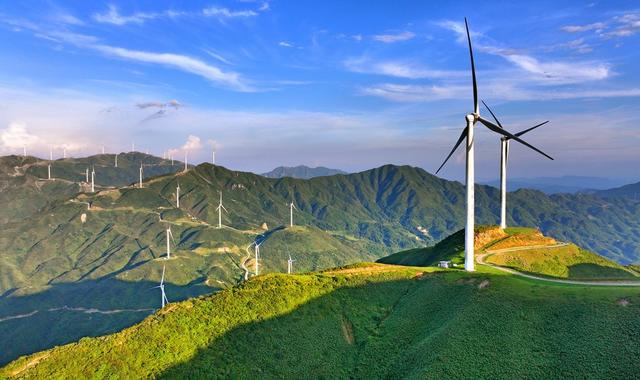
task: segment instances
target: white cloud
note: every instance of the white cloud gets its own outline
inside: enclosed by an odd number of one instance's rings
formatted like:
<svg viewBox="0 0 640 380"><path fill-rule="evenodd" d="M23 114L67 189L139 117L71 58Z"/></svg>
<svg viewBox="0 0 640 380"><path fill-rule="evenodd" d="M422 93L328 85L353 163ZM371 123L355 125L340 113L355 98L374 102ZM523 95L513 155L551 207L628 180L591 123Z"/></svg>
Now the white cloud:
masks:
<svg viewBox="0 0 640 380"><path fill-rule="evenodd" d="M185 143L182 147L183 150L194 151L200 150L202 147L201 139L197 136L193 135L189 135L186 142Z"/></svg>
<svg viewBox="0 0 640 380"><path fill-rule="evenodd" d="M500 100L520 101L527 100L542 101L564 99L640 97L640 88L616 89L594 89L569 91L565 90L550 90L546 88L540 89L519 87L515 82L494 82L481 86L483 97ZM469 85L450 84L442 85L420 85L383 83L362 88L360 92L364 95L375 96L396 102L419 103L450 99L471 100L471 89Z"/></svg>
<svg viewBox="0 0 640 380"><path fill-rule="evenodd" d="M391 43L405 41L413 39L415 37L415 33L408 31L405 31L394 34L386 34L374 35L373 38L376 41L386 43Z"/></svg>
<svg viewBox="0 0 640 380"><path fill-rule="evenodd" d="M386 61L378 62L370 60L366 58L352 58L344 61L345 67L352 72L383 75L401 78L413 79L432 78L453 78L457 77L468 76L468 73L463 71L443 70L431 70L412 63L392 61Z"/></svg>
<svg viewBox="0 0 640 380"><path fill-rule="evenodd" d="M21 149L24 147L28 148L39 142L39 138L37 136L33 135L28 132L25 124L18 122L12 122L4 129L0 130L0 141L1 147L5 150L12 150Z"/></svg>
<svg viewBox="0 0 640 380"><path fill-rule="evenodd" d="M294 48L295 46L289 42L285 41L281 41L277 44L282 47Z"/></svg>
<svg viewBox="0 0 640 380"><path fill-rule="evenodd" d="M139 62L158 64L174 68L200 76L213 82L237 91L246 92L255 91L241 77L238 73L227 71L223 71L217 67L206 63L198 59L183 55L170 53L158 53L133 50L105 45L90 45L88 47L101 52L107 55Z"/></svg>
<svg viewBox="0 0 640 380"><path fill-rule="evenodd" d="M502 54L503 57L525 71L536 75L538 80L545 83L556 84L582 83L587 81L602 80L610 77L611 73L608 65L600 63L582 62L541 62L534 58L526 55L516 54Z"/></svg>
<svg viewBox="0 0 640 380"><path fill-rule="evenodd" d="M257 16L258 14L257 12L252 10L248 10L234 11L227 8L219 7L213 7L205 8L202 12L204 16L211 17L215 17L220 19L241 18L245 18Z"/></svg>
<svg viewBox="0 0 640 380"><path fill-rule="evenodd" d="M160 13L144 13L140 12L127 16L121 15L115 5L108 5L108 11L104 13L97 13L93 15L93 19L98 22L103 23L107 23L120 26L131 23L137 24L141 24L148 20L153 19L159 17Z"/></svg>
<svg viewBox="0 0 640 380"><path fill-rule="evenodd" d="M570 25L562 27L561 30L562 30L569 33L576 33L590 31L592 30L599 31L605 28L606 24L602 22L596 22L596 23L581 25Z"/></svg>

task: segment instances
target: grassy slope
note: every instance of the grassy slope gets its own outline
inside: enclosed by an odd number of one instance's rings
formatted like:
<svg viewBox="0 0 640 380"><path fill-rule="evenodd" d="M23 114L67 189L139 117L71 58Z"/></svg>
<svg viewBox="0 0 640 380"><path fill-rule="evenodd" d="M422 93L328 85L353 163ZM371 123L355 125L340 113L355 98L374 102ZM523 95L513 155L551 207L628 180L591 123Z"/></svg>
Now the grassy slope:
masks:
<svg viewBox="0 0 640 380"><path fill-rule="evenodd" d="M512 268L524 272L553 277L576 279L598 280L619 279L636 279L636 274L616 263L594 253L580 248L573 244L561 245L553 239L545 236L535 229L518 227L514 228L507 228L504 233L494 227L479 227L476 232L476 246L477 254L489 253L485 259L488 263ZM461 230L432 247L415 249L399 252L378 260L381 263L416 266L434 266L441 260L450 260L455 264L460 265L464 264L464 230ZM519 250L523 247L531 247L531 249Z"/></svg>
<svg viewBox="0 0 640 380"><path fill-rule="evenodd" d="M269 275L254 279L238 288L228 289L216 295L173 304L139 324L119 333L99 338L92 338L20 359L1 370L0 376L18 375L27 378L129 378L133 377L192 378L212 377L307 378L530 378L580 377L631 378L636 376L636 359L640 353L640 336L634 332L640 330L640 289L630 289L548 285L493 272L470 274L458 272L418 275L424 269L393 267L385 269L358 266L345 271L291 276ZM622 307L621 298L630 303Z"/></svg>

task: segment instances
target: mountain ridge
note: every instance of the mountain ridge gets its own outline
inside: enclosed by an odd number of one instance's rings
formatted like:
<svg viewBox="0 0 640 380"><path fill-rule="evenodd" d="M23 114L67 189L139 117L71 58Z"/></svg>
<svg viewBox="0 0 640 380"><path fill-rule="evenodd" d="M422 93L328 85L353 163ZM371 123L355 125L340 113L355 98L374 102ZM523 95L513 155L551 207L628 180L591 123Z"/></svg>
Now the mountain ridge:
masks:
<svg viewBox="0 0 640 380"><path fill-rule="evenodd" d="M341 174L348 174L348 173L339 169L334 169L321 166L317 167L311 167L304 165L293 166L295 167L280 166L268 172L260 174L263 176L270 178L278 178L289 177L301 179L309 179L317 177Z"/></svg>

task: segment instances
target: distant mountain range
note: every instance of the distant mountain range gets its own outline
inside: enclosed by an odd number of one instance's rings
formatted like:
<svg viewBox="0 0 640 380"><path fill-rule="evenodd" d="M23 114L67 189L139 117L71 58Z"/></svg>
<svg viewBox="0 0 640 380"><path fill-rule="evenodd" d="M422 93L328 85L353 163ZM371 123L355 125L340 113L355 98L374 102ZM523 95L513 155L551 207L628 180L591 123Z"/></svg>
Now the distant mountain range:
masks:
<svg viewBox="0 0 640 380"><path fill-rule="evenodd" d="M518 178L508 179L507 184L508 191L514 191L520 189L532 189L541 191L547 194L566 193L574 193L595 190L602 190L614 188L627 184L629 180L584 176L561 176L559 177L546 177L524 178ZM500 184L499 179L487 182L483 182L484 184L499 188Z"/></svg>
<svg viewBox="0 0 640 380"><path fill-rule="evenodd" d="M53 161L52 168L53 180L47 180L48 161L31 157L0 157L0 307L0 364L18 356L91 335L107 334L141 320L158 306L160 297L149 288L158 284L163 266L167 266L167 293L171 302L235 285L243 276L242 264L248 255L247 247L264 228L289 224L288 202L295 201L294 225L274 235L261 249L260 273L285 271L289 253L296 259L295 271L306 272L362 261L372 261L397 251L434 244L464 226L465 206L464 186L458 182L444 180L415 167L387 165L357 173L317 177L312 179L272 178L203 163L183 172L183 165L138 153L120 154L118 168L114 168L114 154ZM520 189L509 193L508 224L535 227L561 241L570 241L623 264L640 262L640 203L631 197L605 197L595 193L545 195L540 191ZM491 186L476 186L476 219L478 224L496 224L499 216L499 192ZM92 194L85 180L85 168L96 166L96 192ZM165 260L166 229L170 226L175 239L171 260ZM217 206L220 190L228 213L223 214L224 227L219 229ZM144 188L137 187L140 161L144 166ZM180 209L175 205L175 189L180 186Z"/></svg>
<svg viewBox="0 0 640 380"><path fill-rule="evenodd" d="M348 174L342 170L323 167L310 167L303 165L293 167L287 167L281 166L276 168L269 172L261 174L262 176L270 178L281 178L288 177L302 179L308 179L317 177L328 176L339 174Z"/></svg>

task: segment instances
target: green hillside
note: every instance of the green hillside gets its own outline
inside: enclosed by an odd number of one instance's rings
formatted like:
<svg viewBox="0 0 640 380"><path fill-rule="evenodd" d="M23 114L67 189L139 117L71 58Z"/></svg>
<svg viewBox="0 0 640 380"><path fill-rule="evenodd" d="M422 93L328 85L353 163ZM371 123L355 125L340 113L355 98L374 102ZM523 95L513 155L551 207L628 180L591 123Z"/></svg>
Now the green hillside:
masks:
<svg viewBox="0 0 640 380"><path fill-rule="evenodd" d="M1 158L0 198L9 206L0 211L0 247L0 332L7 338L0 341L0 364L21 355L76 340L81 337L116 331L143 319L159 302L140 287L157 283L164 261L166 228L170 225L176 240L168 270L174 288L168 294L175 301L236 285L243 277L242 261L251 270L254 264L246 248L262 229L288 224L291 198L298 208L294 216L296 226L275 235L262 249L261 273L285 271L289 253L296 259L295 272L314 271L361 261L372 261L394 252L432 245L461 228L464 215L464 187L459 183L440 179L418 168L389 165L359 173L301 180L292 178L272 179L205 163L182 173L183 165L138 153L119 154L119 168L113 168L113 154L54 161L56 181L41 180L46 173L46 160L13 156ZM578 245L615 259L624 264L637 260L640 241L640 206L629 199L606 199L591 195L547 196L539 192L522 190L510 194L510 222L537 227L562 241L575 241ZM493 225L497 218L497 189L479 185L476 190L477 222ZM91 194L82 179L86 166L95 164L98 192ZM217 229L218 215L216 209L220 189L228 212L223 215L224 229ZM128 185L137 182L139 163L145 164L145 182L143 190ZM181 186L180 210L175 207L175 188ZM85 312L95 307L100 313ZM21 344L9 344L19 337ZM86 202L93 203L88 211Z"/></svg>
<svg viewBox="0 0 640 380"><path fill-rule="evenodd" d="M636 360L640 353L640 336L632 332L640 330L640 289L552 285L489 271L470 274L454 271L436 272L432 269L375 265L355 266L342 270L300 275L265 275L214 295L170 305L137 325L112 335L88 339L19 359L1 370L1 377L40 378L414 378L483 378L502 379L525 378L634 378L637 374Z"/></svg>
<svg viewBox="0 0 640 380"><path fill-rule="evenodd" d="M601 256L570 243L562 243L545 236L535 229L529 228L508 228L503 231L497 227L483 226L476 229L475 243L476 257L481 257L487 263L537 275L578 280L625 280L638 278L635 272ZM450 261L456 266L462 267L464 263L464 230L461 230L431 247L413 249L399 252L378 260L379 263L413 266L436 266L440 260Z"/></svg>

